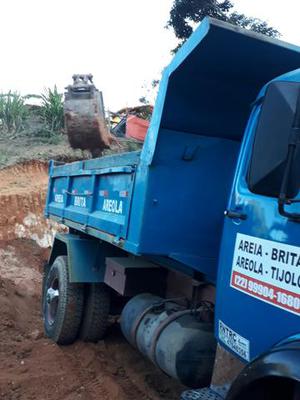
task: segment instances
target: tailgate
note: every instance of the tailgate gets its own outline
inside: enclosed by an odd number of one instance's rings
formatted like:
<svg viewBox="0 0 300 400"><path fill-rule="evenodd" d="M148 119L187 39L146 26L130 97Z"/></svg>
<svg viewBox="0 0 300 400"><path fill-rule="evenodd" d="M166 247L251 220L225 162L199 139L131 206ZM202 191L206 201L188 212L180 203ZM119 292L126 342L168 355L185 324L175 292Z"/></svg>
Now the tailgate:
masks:
<svg viewBox="0 0 300 400"><path fill-rule="evenodd" d="M71 165L65 166L50 168L50 176L46 209L46 216L57 216L64 224L68 226L68 221L82 225L78 229L85 230L89 227L117 236L119 238L126 238L128 221L130 210L131 196L134 182L135 170L135 166L125 166L105 168L98 170L90 170L75 168Z"/></svg>

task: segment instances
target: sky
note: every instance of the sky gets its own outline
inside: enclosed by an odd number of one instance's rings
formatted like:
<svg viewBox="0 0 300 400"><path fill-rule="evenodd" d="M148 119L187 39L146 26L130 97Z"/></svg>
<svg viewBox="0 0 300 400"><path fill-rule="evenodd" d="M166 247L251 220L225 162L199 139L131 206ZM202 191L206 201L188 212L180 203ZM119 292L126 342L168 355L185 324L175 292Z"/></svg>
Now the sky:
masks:
<svg viewBox="0 0 300 400"><path fill-rule="evenodd" d="M175 47L176 41L173 33L165 27L173 0L17 0L1 0L0 27L1 47L0 78L0 92L17 91L23 94L42 92L46 87L53 87L55 83L61 92L69 84L74 73L93 73L96 86L103 91L106 108L114 111L126 106L138 105L138 99L145 94L152 80L159 78L162 70L171 60L170 50ZM300 26L299 22L300 4L299 0L287 0L283 3L275 0L233 0L237 10L248 15L259 17L266 20L282 33L282 39L300 45Z"/></svg>

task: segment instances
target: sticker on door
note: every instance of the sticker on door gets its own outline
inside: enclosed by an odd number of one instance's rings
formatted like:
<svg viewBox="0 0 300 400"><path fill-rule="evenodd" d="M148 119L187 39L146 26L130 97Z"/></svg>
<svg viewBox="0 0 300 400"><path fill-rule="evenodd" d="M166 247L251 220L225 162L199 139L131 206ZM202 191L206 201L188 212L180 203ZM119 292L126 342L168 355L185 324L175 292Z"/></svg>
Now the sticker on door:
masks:
<svg viewBox="0 0 300 400"><path fill-rule="evenodd" d="M298 247L237 233L231 275L230 286L235 289L269 304L295 314L300 315L300 248Z"/></svg>

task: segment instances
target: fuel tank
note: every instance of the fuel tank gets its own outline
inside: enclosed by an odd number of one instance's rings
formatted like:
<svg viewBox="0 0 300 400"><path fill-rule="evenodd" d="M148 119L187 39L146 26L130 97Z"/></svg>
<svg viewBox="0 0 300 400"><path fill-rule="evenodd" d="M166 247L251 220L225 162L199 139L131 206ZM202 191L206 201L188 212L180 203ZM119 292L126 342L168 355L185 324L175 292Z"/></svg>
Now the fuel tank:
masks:
<svg viewBox="0 0 300 400"><path fill-rule="evenodd" d="M189 387L204 387L210 383L213 368L216 345L213 330L213 323L202 320L200 311L193 312L174 302L149 294L141 294L132 298L124 308L121 317L121 330L128 341L155 364L164 372Z"/></svg>

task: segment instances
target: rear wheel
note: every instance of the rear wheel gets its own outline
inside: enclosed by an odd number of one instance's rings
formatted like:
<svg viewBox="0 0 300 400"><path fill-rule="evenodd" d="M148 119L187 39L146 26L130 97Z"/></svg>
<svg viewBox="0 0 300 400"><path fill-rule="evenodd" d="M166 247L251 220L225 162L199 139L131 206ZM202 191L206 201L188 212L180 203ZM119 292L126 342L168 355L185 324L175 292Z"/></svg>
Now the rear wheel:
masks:
<svg viewBox="0 0 300 400"><path fill-rule="evenodd" d="M107 328L110 309L111 296L110 289L103 283L95 283L87 285L86 289L85 298L84 313L81 328L80 336L83 341L97 342L103 338L106 332Z"/></svg>
<svg viewBox="0 0 300 400"><path fill-rule="evenodd" d="M70 283L69 278L68 265L66 256L60 256L55 259L44 279L43 296L43 311L44 327L46 335L58 344L69 344L75 341L77 337L81 322L83 310L84 292L84 288L82 284Z"/></svg>

